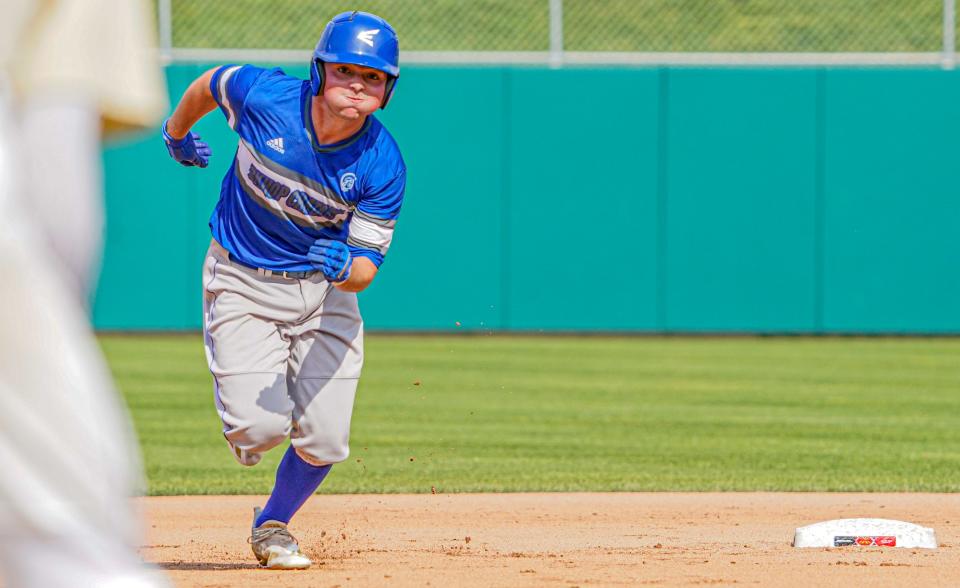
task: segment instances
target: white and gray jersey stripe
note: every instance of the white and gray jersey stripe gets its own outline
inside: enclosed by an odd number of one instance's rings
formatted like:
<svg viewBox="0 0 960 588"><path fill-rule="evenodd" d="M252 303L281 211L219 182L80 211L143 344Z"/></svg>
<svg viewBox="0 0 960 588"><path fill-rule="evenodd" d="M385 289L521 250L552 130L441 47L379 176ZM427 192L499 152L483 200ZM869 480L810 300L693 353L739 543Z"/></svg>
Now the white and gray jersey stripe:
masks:
<svg viewBox="0 0 960 588"><path fill-rule="evenodd" d="M357 247L377 251L382 255L386 254L392 240L396 220L382 219L370 216L357 209L354 214L349 226L348 244Z"/></svg>
<svg viewBox="0 0 960 588"><path fill-rule="evenodd" d="M345 202L331 190L318 183L268 160L261 155L246 141L240 140L237 152L235 173L243 189L257 204L278 216L305 227L338 227L347 221L354 206Z"/></svg>
<svg viewBox="0 0 960 588"><path fill-rule="evenodd" d="M218 87L218 91L221 102L227 111L228 119L228 124L230 128L236 130L237 119L236 118L236 110L230 101L229 94L227 90L227 83L233 75L242 66L233 66L224 71L219 78Z"/></svg>
<svg viewBox="0 0 960 588"><path fill-rule="evenodd" d="M313 227L338 227L349 221L347 244L376 252L386 255L392 240L396 220L375 217L358 210L333 190L309 178L284 167L258 153L252 145L241 139L238 146L236 174L244 190L261 206L279 217L284 218L302 226ZM304 205L302 201L298 205L289 200L296 194L308 197L312 203L309 207L313 214L306 214L303 209Z"/></svg>

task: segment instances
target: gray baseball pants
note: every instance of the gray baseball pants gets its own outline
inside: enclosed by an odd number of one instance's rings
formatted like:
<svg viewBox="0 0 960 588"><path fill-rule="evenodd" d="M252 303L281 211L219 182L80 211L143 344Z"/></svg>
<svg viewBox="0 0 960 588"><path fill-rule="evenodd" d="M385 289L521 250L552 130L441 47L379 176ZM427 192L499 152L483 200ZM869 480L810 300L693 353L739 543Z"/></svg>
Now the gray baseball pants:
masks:
<svg viewBox="0 0 960 588"><path fill-rule="evenodd" d="M228 251L212 240L203 267L204 301L204 338L208 364L214 379L215 402L223 425L223 433L236 458L244 465L256 465L261 454L289 439L297 452L307 463L322 465L345 461L349 452L349 432L355 393L363 362L363 329L356 294L339 291L319 274L303 279L287 278L243 266L231 260Z"/></svg>

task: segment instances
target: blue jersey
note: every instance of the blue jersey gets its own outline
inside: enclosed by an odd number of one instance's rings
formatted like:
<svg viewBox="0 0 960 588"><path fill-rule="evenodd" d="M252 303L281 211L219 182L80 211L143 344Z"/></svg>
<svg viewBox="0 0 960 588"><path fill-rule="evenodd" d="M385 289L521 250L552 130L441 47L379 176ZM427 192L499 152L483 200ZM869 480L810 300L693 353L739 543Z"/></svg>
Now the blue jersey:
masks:
<svg viewBox="0 0 960 588"><path fill-rule="evenodd" d="M310 82L287 76L281 69L264 69L248 65L220 67L209 82L211 91L231 127L240 137L233 164L222 181L220 198L209 222L213 237L241 263L273 270L306 271L315 269L304 257L315 239L322 237L346 242L352 254L367 257L379 267L389 247L404 195L406 168L394 139L376 118L369 115L360 131L337 144L319 145L312 126Z"/></svg>

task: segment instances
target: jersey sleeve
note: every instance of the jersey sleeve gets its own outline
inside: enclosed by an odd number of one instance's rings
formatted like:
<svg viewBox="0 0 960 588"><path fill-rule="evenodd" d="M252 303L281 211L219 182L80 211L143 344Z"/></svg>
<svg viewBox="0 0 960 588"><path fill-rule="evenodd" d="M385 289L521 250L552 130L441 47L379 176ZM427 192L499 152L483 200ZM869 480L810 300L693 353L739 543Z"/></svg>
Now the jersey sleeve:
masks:
<svg viewBox="0 0 960 588"><path fill-rule="evenodd" d="M371 187L359 203L350 222L347 244L353 255L366 257L379 267L382 263L391 243L395 226L401 207L405 190L406 176L405 168L401 168Z"/></svg>
<svg viewBox="0 0 960 588"><path fill-rule="evenodd" d="M268 71L251 65L224 65L216 70L210 80L210 90L220 109L226 118L230 127L235 131L244 114L247 96L262 74Z"/></svg>

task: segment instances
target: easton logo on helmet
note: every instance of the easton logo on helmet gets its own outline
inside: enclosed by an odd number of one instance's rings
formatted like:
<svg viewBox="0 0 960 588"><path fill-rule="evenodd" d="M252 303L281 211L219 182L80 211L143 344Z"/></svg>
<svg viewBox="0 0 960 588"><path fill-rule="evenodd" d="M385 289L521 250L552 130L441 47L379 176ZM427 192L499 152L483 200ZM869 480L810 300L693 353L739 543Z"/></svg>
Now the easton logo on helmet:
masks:
<svg viewBox="0 0 960 588"><path fill-rule="evenodd" d="M374 44L372 37L380 32L379 28L371 30L361 32L357 35L357 39L358 39L373 48Z"/></svg>

